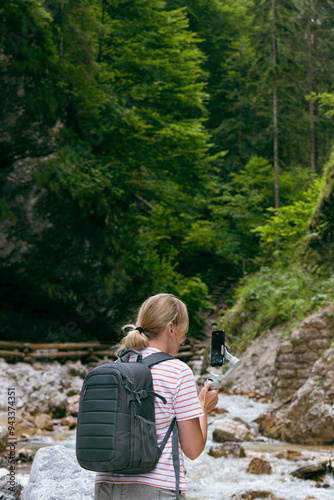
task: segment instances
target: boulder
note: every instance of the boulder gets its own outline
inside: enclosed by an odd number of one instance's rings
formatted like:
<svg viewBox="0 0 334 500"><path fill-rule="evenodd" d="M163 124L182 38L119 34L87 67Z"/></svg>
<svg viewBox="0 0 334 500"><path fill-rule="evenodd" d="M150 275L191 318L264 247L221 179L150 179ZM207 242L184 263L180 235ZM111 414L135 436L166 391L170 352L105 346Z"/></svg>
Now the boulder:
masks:
<svg viewBox="0 0 334 500"><path fill-rule="evenodd" d="M69 429L73 429L76 428L77 424L77 419L74 417L70 415L65 417L61 420L61 425L69 427Z"/></svg>
<svg viewBox="0 0 334 500"><path fill-rule="evenodd" d="M52 431L53 429L53 421L50 415L46 414L41 414L36 416L35 421L37 428L44 430Z"/></svg>
<svg viewBox="0 0 334 500"><path fill-rule="evenodd" d="M323 463L317 464L311 464L307 466L300 468L295 471L291 472L291 475L300 479L316 479L326 474L326 472L329 472L329 467L328 463L324 462Z"/></svg>
<svg viewBox="0 0 334 500"><path fill-rule="evenodd" d="M1 476L0 479L0 499L3 500L19 500L21 497L21 492L23 488L21 484L14 480L12 480L7 476L8 470L7 473Z"/></svg>
<svg viewBox="0 0 334 500"><path fill-rule="evenodd" d="M215 408L209 412L210 416L213 416L225 414L229 413L228 410L227 410L223 408Z"/></svg>
<svg viewBox="0 0 334 500"><path fill-rule="evenodd" d="M212 445L209 451L209 455L214 457L215 458L223 457L228 458L242 458L246 457L246 454L244 448L240 445L234 442L227 442L222 445Z"/></svg>
<svg viewBox="0 0 334 500"><path fill-rule="evenodd" d="M5 451L7 444L8 432L6 428L1 425L0 426L0 452Z"/></svg>
<svg viewBox="0 0 334 500"><path fill-rule="evenodd" d="M302 455L303 454L299 452L294 450L285 450L276 454L275 457L280 459L284 459L292 461L298 460Z"/></svg>
<svg viewBox="0 0 334 500"><path fill-rule="evenodd" d="M247 473L254 474L262 475L263 474L272 474L272 468L269 462L260 458L253 458L250 463L247 470Z"/></svg>
<svg viewBox="0 0 334 500"><path fill-rule="evenodd" d="M34 459L30 475L29 481L22 493L22 500L93 500L94 494L94 488L95 472L84 470L78 463L76 459L75 450L67 448L61 445L45 447L39 449Z"/></svg>
<svg viewBox="0 0 334 500"><path fill-rule="evenodd" d="M251 441L255 439L255 436L253 432L246 423L242 422L241 419L235 419L233 420L220 420L216 422L216 426L213 432L213 437L214 441L221 442L233 441L234 442Z"/></svg>
<svg viewBox="0 0 334 500"><path fill-rule="evenodd" d="M269 491L264 491L260 490L262 491L247 491L239 493L234 494L230 499L231 500L256 500L260 499L273 500L284 500L284 499L276 497L274 494Z"/></svg>

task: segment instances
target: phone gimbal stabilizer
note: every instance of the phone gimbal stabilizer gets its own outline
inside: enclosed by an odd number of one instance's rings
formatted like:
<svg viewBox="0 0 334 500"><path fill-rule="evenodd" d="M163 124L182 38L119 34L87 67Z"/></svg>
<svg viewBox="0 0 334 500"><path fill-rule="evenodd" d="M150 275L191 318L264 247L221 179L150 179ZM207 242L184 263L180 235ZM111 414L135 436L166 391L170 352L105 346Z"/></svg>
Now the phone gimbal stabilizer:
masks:
<svg viewBox="0 0 334 500"><path fill-rule="evenodd" d="M221 348L221 352L223 359L222 366L224 365L224 361L226 358L230 365L230 367L226 373L221 375L218 375L211 373L209 377L206 381L205 383L209 382L208 381L212 382L212 383L209 390L214 390L219 389L219 387L222 381L223 380L227 378L235 368L240 361L239 359L233 356L229 353L224 345L222 345Z"/></svg>

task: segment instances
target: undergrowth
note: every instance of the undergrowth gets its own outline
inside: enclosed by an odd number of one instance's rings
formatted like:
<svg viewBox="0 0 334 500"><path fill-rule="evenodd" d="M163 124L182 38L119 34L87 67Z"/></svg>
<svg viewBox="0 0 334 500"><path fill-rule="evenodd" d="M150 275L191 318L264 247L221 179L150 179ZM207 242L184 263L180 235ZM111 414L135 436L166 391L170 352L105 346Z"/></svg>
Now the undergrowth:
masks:
<svg viewBox="0 0 334 500"><path fill-rule="evenodd" d="M298 262L292 262L284 266L280 265L262 268L254 274L243 278L235 292L235 306L220 318L219 327L226 331L226 336L233 351L243 352L252 340L269 329L282 325L283 334L288 334L296 324L310 314L334 300L334 273L318 267L308 271Z"/></svg>

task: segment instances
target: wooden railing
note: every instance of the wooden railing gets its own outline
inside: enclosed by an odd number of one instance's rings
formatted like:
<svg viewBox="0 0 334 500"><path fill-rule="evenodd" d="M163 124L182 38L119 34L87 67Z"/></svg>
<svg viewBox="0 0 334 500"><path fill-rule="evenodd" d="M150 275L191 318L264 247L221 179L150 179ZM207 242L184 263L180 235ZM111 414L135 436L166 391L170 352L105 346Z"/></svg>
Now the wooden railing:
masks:
<svg viewBox="0 0 334 500"><path fill-rule="evenodd" d="M32 363L36 361L58 361L62 364L68 360L80 360L85 363L103 360L105 357L109 359L116 359L115 355L112 351L112 346L106 342L89 342L67 343L34 343L10 341L0 341L0 358L4 358L7 362L16 362L20 361L28 363ZM205 348L204 343L191 338L186 345L181 346L177 358L186 361L199 359Z"/></svg>

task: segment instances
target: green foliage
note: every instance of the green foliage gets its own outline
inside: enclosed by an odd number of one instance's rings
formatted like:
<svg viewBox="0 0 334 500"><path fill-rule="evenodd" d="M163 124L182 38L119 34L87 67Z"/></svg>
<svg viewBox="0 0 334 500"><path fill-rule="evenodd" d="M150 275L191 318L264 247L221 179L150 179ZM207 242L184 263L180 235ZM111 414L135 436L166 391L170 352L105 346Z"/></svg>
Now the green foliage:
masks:
<svg viewBox="0 0 334 500"><path fill-rule="evenodd" d="M328 107L328 108L325 113L326 116L330 117L334 115L334 94L332 93L326 92L318 94L314 93L313 91L312 96L312 97L314 101L319 103L321 107L325 108Z"/></svg>
<svg viewBox="0 0 334 500"><path fill-rule="evenodd" d="M334 300L334 275L328 275L325 269L315 269L311 272L302 267L298 261L292 261L285 266L278 266L264 267L254 274L243 279L235 292L236 305L222 318L222 327L228 332L229 338L233 338L234 347L242 350L246 348L250 340L261 334L266 330L284 324L286 330L290 323L301 320L307 315L312 313L318 309Z"/></svg>
<svg viewBox="0 0 334 500"><path fill-rule="evenodd" d="M310 225L310 231L304 245L304 260L310 265L318 264L325 265L329 268L333 268L334 256L334 241L333 234L334 223L333 216L334 210L333 201L334 179L334 151L332 151L329 159L324 168L324 175L325 181L318 201L314 209Z"/></svg>
<svg viewBox="0 0 334 500"><path fill-rule="evenodd" d="M276 259L285 260L291 258L300 245L301 239L306 236L310 221L311 216L324 184L324 179L316 181L308 190L300 195L300 199L292 204L285 206L280 209L278 218L275 214L268 217L266 223L251 230L251 231L260 235L260 245L269 260L272 258ZM271 207L267 210L273 214L276 210Z"/></svg>
<svg viewBox="0 0 334 500"><path fill-rule="evenodd" d="M64 197L68 196L75 200L80 208L82 216L85 217L90 214L98 216L106 216L112 214L115 205L124 195L124 186L122 190L120 170L103 161L87 151L85 156L79 154L77 150L68 147L59 151L56 157L52 159L47 163L40 163L39 168L35 173L35 178L39 186L47 186L49 189L60 197Z"/></svg>
<svg viewBox="0 0 334 500"><path fill-rule="evenodd" d="M238 278L244 272L252 272L273 256L287 267L263 268L243 283L236 296L238 304L224 316L236 331L241 324L243 338L251 338L262 329L300 317L307 311L330 300L329 278L324 276L324 291L316 286L316 280L297 263L292 271L289 262L303 237L321 186L320 181L309 187L314 180L306 167L309 154L309 104L305 98L313 88L315 106L333 107L333 96L329 93L334 75L329 64L333 46L331 22L332 2L311 4L314 21L312 31L318 52L310 62L306 49L309 7L293 0L285 0L277 4L277 78L279 91L280 217L271 216L274 203L272 152L272 71L271 2L267 0L189 0L185 3L180 0L104 0L100 1L62 0L55 3L33 0L13 0L0 9L0 49L9 62L9 76L21 81L26 111L31 120L49 126L61 122L56 151L49 161L40 161L35 177L36 185L48 188L52 202L56 200L73 210L83 234L88 227L93 233L105 285L113 298L115 324L120 324L147 294L170 290L187 303L191 318L191 331L198 336L203 328L202 311L210 310L208 284L214 285L228 277ZM330 120L315 109L319 170L321 158L327 154L333 130ZM324 220L319 222L312 236L324 229L324 246L330 233L330 215ZM41 286L51 299L57 296L56 284L45 281ZM16 216L5 202L0 202L0 213L16 222ZM332 182L327 182L325 205L332 190ZM311 83L309 69L312 61L315 65Z"/></svg>
<svg viewBox="0 0 334 500"><path fill-rule="evenodd" d="M228 183L218 184L213 182L206 192L206 216L199 220L193 221L183 241L183 245L187 253L187 257L192 260L207 255L221 266L229 266L229 272L233 274L240 271L243 261L247 262L246 271L255 270L254 258L259 254L259 238L255 229L262 224L268 210L271 210L274 204L274 194L273 190L274 176L272 165L264 158L254 156L240 172L232 174ZM281 195L282 203L290 203L294 201L296 196L309 198L307 194L302 195L303 189L308 187L311 180L311 173L305 173L302 169L292 168L283 172L281 179ZM201 207L201 201L195 198L196 206ZM281 210L288 210L284 206Z"/></svg>

